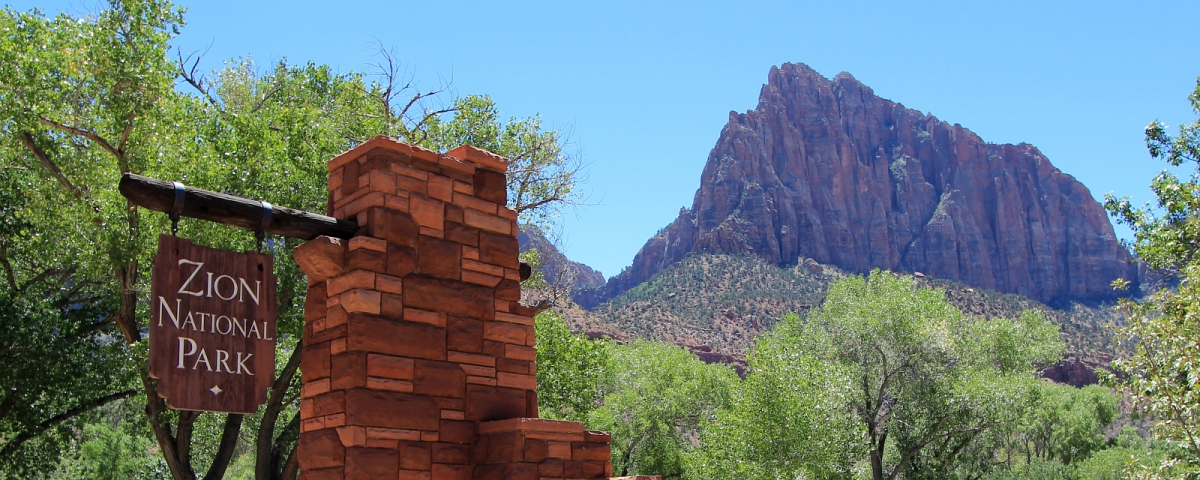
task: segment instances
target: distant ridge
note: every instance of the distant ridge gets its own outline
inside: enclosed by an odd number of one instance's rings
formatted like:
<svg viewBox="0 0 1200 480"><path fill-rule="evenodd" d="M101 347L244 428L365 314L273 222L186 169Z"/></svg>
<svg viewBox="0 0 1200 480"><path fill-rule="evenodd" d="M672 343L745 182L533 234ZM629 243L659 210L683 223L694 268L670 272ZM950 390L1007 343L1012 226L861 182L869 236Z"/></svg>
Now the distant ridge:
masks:
<svg viewBox="0 0 1200 480"><path fill-rule="evenodd" d="M1073 301L1105 301L1117 296L1109 283L1120 277L1139 283L1138 271L1126 249L1121 246L1102 207L1079 181L1057 169L1033 145L988 144L971 131L874 95L873 91L844 72L829 81L804 64L785 64L771 70L756 109L731 115L708 159L692 207L647 242L629 267L600 288L577 291L575 300L588 309L638 285L692 253L749 253L781 266L793 265L802 257L860 274L876 268L924 274L996 291L1019 294L1054 306Z"/></svg>

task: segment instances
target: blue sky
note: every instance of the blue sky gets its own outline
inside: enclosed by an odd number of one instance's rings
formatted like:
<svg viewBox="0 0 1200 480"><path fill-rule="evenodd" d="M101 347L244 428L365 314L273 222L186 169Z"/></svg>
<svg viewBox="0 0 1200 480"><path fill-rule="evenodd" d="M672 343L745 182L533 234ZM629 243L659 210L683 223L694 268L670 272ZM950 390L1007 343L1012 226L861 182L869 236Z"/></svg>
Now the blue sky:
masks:
<svg viewBox="0 0 1200 480"><path fill-rule="evenodd" d="M770 66L786 62L804 62L828 77L846 70L883 97L969 128L991 143L1032 143L1063 171L1081 180L1099 200L1108 192L1131 196L1138 204L1152 199L1147 184L1165 165L1148 158L1141 131L1154 118L1174 127L1197 118L1186 101L1200 73L1200 2L854 2L412 2L319 2L295 1L183 1L189 23L174 43L185 52L209 50L202 68L217 68L226 59L250 55L264 68L279 59L330 64L340 71L365 70L376 60L374 42L393 48L404 66L425 89L450 81L455 94L490 94L507 117L540 114L547 125L571 131L572 144L587 162L586 205L563 214L563 242L568 256L612 276L625 266L648 238L675 218L681 206L690 206L704 162L731 110L753 110ZM96 1L12 2L13 8L80 13L96 9Z"/></svg>

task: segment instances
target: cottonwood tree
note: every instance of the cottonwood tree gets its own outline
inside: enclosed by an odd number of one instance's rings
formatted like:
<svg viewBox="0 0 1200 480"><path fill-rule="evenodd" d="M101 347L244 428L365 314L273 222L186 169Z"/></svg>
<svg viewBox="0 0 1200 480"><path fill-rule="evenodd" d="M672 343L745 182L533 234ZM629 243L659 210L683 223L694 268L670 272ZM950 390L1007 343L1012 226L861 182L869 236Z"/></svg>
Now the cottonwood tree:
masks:
<svg viewBox="0 0 1200 480"><path fill-rule="evenodd" d="M118 341L79 343L92 349L115 348L121 360L111 373L95 373L117 382L89 399L82 387L70 392L83 408L136 389L156 445L174 479L221 478L234 456L254 455L256 479L295 477L299 354L304 278L289 256L296 240L271 238L265 246L275 257L278 282L278 373L265 406L251 416L172 411L158 398L145 364L148 275L156 235L171 231L164 215L142 213L115 191L120 175L128 172L181 181L191 186L265 200L303 210L325 211L326 162L338 153L378 134L401 135L401 139L438 147L429 133L437 122L453 125L459 113L423 106L431 92L406 91L390 77L372 83L358 73L336 74L328 66L279 64L261 73L250 59L235 60L211 75L198 74L198 59L170 51L169 42L183 25L182 12L166 2L149 0L112 1L105 10L78 18L5 10L0 21L0 128L3 168L31 178L13 183L15 195L27 200L14 216L38 222L33 241L21 241L32 253L5 270L8 286L48 281L74 295L60 314L87 317L94 336ZM185 218L179 225L179 233L203 245L236 250L255 248L251 233ZM38 429L22 427L1 437L12 460ZM523 134L493 140L491 149L545 136L534 126L512 119L526 127L512 129ZM558 194L542 203L522 206L527 217L571 198ZM62 412L42 411L34 427L80 411L65 405ZM238 441L249 429L253 447L240 446ZM21 318L28 324L48 324L33 314ZM506 128L475 123L488 132L507 132ZM2 246L9 247L14 237L5 234ZM15 247L1 253L17 259ZM54 270L40 278L36 268Z"/></svg>
<svg viewBox="0 0 1200 480"><path fill-rule="evenodd" d="M1107 381L1132 393L1135 407L1151 419L1156 438L1179 447L1164 463L1163 470L1175 475L1197 475L1200 470L1200 389L1195 388L1200 379L1200 357L1196 346L1200 343L1200 224L1200 120L1180 126L1178 135L1172 136L1161 122L1155 121L1146 128L1146 142L1151 156L1176 167L1187 165L1195 167L1190 179L1183 179L1165 170L1152 180L1151 187L1156 197L1156 206L1133 207L1128 200L1107 196L1105 205L1111 214L1134 231L1133 251L1148 267L1166 278L1167 282L1142 302L1122 300L1121 305L1127 316L1127 324L1117 331L1118 340L1128 347L1130 353L1113 361L1113 367L1120 376L1107 376ZM1196 89L1188 96L1194 111L1200 115L1200 83L1198 79ZM1138 473L1148 476L1151 469Z"/></svg>

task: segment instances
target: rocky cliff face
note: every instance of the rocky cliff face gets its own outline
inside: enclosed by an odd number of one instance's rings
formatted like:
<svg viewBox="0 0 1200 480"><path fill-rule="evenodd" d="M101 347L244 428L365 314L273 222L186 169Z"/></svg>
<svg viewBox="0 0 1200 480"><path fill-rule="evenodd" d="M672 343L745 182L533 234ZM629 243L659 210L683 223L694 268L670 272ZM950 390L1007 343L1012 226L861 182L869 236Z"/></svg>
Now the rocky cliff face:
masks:
<svg viewBox="0 0 1200 480"><path fill-rule="evenodd" d="M1114 297L1110 282L1117 277L1138 280L1128 252L1120 245L1105 212L1081 183L1056 168L1032 145L991 145L969 130L881 98L846 72L828 80L803 64L787 64L771 70L755 110L731 115L708 159L692 206L645 244L630 267L609 282L602 292L579 298L585 306L626 291L692 252L752 253L782 266L806 257L858 273L880 268L924 274L1053 303L1065 300L1100 300Z"/></svg>

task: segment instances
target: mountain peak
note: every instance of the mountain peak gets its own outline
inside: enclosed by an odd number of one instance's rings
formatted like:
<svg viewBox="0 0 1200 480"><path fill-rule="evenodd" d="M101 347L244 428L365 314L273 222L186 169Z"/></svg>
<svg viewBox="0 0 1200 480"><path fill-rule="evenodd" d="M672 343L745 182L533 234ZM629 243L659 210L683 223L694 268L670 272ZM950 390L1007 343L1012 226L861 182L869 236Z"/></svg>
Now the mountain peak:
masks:
<svg viewBox="0 0 1200 480"><path fill-rule="evenodd" d="M771 68L756 109L731 115L708 159L692 207L647 242L630 267L608 282L603 297L611 298L693 252L751 253L778 265L792 265L801 257L860 273L879 268L924 274L1048 302L1110 299L1116 296L1109 284L1115 278L1139 279L1128 251L1119 244L1103 208L1076 179L1058 170L1033 145L988 144L973 132L882 98L845 71L829 80L801 62Z"/></svg>

